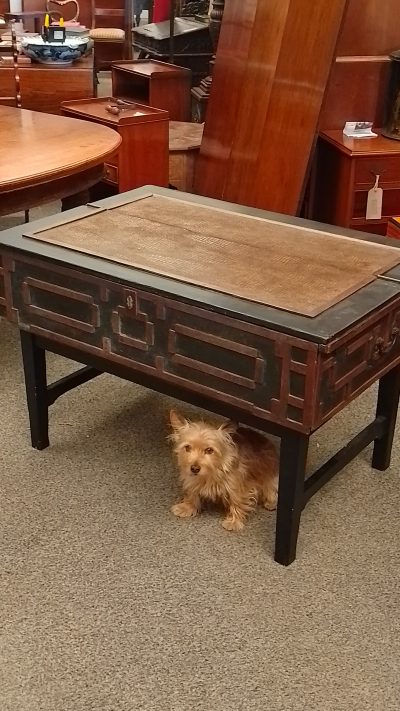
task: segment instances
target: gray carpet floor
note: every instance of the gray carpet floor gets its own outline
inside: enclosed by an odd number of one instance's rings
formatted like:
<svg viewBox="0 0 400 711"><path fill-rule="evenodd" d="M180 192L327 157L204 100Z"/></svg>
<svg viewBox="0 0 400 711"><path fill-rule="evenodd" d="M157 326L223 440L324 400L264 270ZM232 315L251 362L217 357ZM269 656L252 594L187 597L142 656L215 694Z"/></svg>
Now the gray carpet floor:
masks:
<svg viewBox="0 0 400 711"><path fill-rule="evenodd" d="M382 474L370 469L370 449L326 486L309 504L303 513L297 560L289 569L275 564L272 557L275 515L259 509L242 534L224 532L218 514L207 513L191 521L176 520L168 511L178 494L175 469L167 441L166 413L172 401L106 374L57 400L51 411L51 448L39 453L30 446L17 332L12 325L0 321L1 405L0 452L0 707L2 711L396 711L399 707L399 609L400 535L399 442L396 438L392 469ZM370 392L315 435L309 459L311 467L361 427L373 411L376 393ZM49 359L50 379L70 371L75 366L53 355Z"/></svg>

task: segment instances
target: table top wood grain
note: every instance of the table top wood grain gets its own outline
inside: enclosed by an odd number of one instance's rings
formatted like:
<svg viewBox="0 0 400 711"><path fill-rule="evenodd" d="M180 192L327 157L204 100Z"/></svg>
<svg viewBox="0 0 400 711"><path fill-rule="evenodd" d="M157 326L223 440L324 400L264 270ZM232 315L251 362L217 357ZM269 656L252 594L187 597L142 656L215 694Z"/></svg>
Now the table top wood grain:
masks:
<svg viewBox="0 0 400 711"><path fill-rule="evenodd" d="M65 214L55 217L55 227L44 230L28 230L26 234L33 238L102 258L262 304L309 316L316 316L376 279L377 275L400 263L400 252L398 248L315 230L268 219L235 213L209 206L192 205L177 198L151 194L145 197L108 210L100 209L94 214L67 222Z"/></svg>
<svg viewBox="0 0 400 711"><path fill-rule="evenodd" d="M344 135L342 130L331 130L321 131L319 135L324 140L334 145L336 149L347 155L359 157L366 156L373 156L377 155L381 156L388 155L392 155L396 156L400 154L400 141L386 137L381 135L381 129L373 128L373 132L379 134L375 137L369 138L360 138L356 139Z"/></svg>
<svg viewBox="0 0 400 711"><path fill-rule="evenodd" d="M117 149L121 141L118 133L106 127L89 122L27 110L23 110L2 106L0 110L0 197L5 193L73 175L103 163L105 159Z"/></svg>

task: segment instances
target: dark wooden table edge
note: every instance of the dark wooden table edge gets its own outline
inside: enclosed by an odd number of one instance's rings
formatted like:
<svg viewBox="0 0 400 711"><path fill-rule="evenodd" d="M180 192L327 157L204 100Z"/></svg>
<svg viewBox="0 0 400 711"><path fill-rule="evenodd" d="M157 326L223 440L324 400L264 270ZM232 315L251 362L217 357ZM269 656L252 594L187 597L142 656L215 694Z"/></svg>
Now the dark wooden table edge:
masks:
<svg viewBox="0 0 400 711"><path fill-rule="evenodd" d="M45 204L46 202L60 200L84 191L97 184L102 178L104 171L104 164L100 163L90 168L72 173L52 180L51 178L44 181L36 182L8 192L0 192L0 217L24 210L28 210L37 206Z"/></svg>

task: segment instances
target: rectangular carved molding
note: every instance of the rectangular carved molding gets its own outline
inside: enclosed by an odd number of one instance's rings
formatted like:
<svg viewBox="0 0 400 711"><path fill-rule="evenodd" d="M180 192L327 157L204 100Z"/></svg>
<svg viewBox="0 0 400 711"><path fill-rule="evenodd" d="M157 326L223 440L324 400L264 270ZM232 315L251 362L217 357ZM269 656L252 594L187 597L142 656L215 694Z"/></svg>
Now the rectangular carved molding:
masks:
<svg viewBox="0 0 400 711"><path fill-rule="evenodd" d="M320 365L317 385L320 395L314 426L321 424L342 408L343 404L351 400L364 390L387 370L400 362L400 311L398 307L392 305L392 310L388 311L382 316L346 343L341 343L333 353L322 358Z"/></svg>
<svg viewBox="0 0 400 711"><path fill-rule="evenodd" d="M96 329L100 324L99 308L94 303L93 297L75 290L30 277L26 277L22 284L22 294L24 303L28 312L37 317L42 318L50 323L54 322L75 329L90 333L94 333ZM77 313L76 304L80 305L78 318L70 314ZM87 320L80 318L86 314ZM90 308L85 309L84 304Z"/></svg>
<svg viewBox="0 0 400 711"><path fill-rule="evenodd" d="M337 339L319 347L313 343L174 299L61 267L50 266L34 259L12 261L7 257L0 266L0 308L23 327L46 338L128 368L133 372L148 374L180 388L239 408L264 421L270 421L304 432L313 431L400 360L400 310L398 301L389 303L378 313L355 326L350 333L343 332Z"/></svg>
<svg viewBox="0 0 400 711"><path fill-rule="evenodd" d="M309 431L311 425L318 350L315 344L175 300L65 268L45 265L35 258L17 262L12 278L12 299L20 324L33 332L79 350L91 353L135 371L152 375L176 386L241 408L261 419L281 423L301 431Z"/></svg>

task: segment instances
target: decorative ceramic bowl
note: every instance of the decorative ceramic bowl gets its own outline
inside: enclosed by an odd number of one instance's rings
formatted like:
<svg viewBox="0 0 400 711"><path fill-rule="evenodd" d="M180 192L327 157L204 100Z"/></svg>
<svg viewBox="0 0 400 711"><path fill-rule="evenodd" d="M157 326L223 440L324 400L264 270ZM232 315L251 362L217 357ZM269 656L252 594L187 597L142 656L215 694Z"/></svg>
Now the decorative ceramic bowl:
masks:
<svg viewBox="0 0 400 711"><path fill-rule="evenodd" d="M64 43L54 42L44 42L43 38L39 35L23 35L20 41L21 51L34 61L45 64L70 64L88 54L91 50L93 46L93 42L88 36L68 38Z"/></svg>

